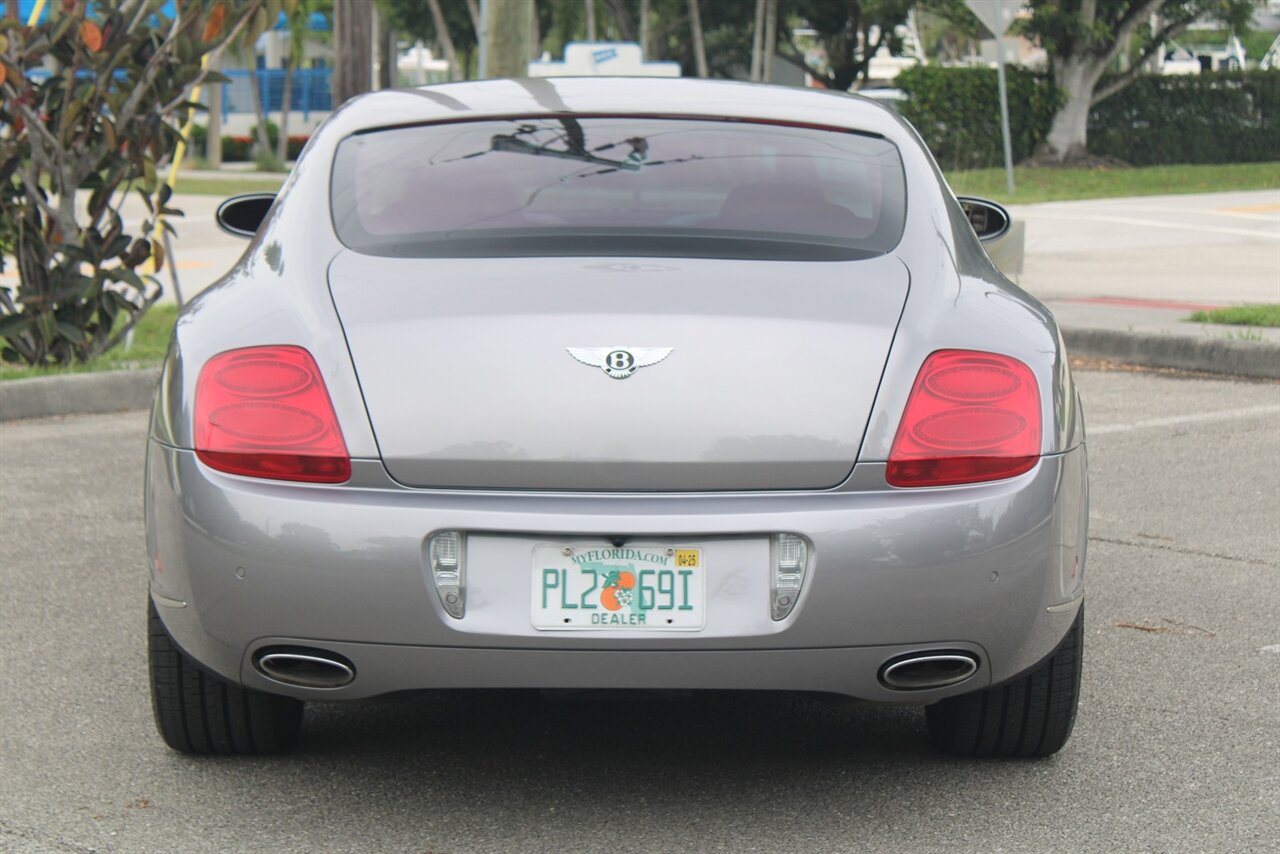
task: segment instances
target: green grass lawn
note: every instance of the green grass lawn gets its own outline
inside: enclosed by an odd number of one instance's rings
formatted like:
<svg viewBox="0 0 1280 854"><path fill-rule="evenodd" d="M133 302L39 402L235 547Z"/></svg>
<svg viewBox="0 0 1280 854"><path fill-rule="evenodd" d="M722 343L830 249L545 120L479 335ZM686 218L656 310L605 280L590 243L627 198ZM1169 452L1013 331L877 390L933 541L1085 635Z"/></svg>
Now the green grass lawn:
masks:
<svg viewBox="0 0 1280 854"><path fill-rule="evenodd" d="M1188 319L1194 322L1271 327L1280 327L1280 304L1260 304L1256 305L1235 306L1205 311L1196 311Z"/></svg>
<svg viewBox="0 0 1280 854"><path fill-rule="evenodd" d="M173 305L159 305L149 309L135 328L132 346L127 352L122 344L91 362L67 367L35 369L23 366L8 364L0 365L0 380L25 378L63 374L159 366L164 359L177 314L177 307Z"/></svg>
<svg viewBox="0 0 1280 854"><path fill-rule="evenodd" d="M1042 202L1117 197L1182 194L1240 190L1280 189L1280 162L1209 165L1182 165L1119 169L1014 168L1016 191L1011 197L1006 190L1004 169L988 169L951 172L946 178L956 194L986 197L1005 204L1025 204Z"/></svg>
<svg viewBox="0 0 1280 854"><path fill-rule="evenodd" d="M252 173L246 173L244 177L212 178L204 178L179 176L175 192L181 194L209 195L227 197L243 193L258 192L276 192L280 189L282 182L276 178L262 177L254 177Z"/></svg>

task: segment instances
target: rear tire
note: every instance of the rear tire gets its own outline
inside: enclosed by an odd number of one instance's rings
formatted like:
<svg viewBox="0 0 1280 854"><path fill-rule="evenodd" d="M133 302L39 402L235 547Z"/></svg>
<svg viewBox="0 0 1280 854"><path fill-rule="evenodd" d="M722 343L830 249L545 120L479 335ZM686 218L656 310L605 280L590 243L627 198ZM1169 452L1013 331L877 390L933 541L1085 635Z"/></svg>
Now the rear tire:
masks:
<svg viewBox="0 0 1280 854"><path fill-rule="evenodd" d="M947 754L969 757L1044 757L1055 753L1065 745L1073 729L1081 680L1083 643L1083 605L1074 623L1055 651L1031 671L1012 681L990 689L949 698L926 707L926 718L931 744Z"/></svg>
<svg viewBox="0 0 1280 854"><path fill-rule="evenodd" d="M300 731L303 708L302 701L238 686L204 669L176 645L161 622L153 603L149 599L149 672L154 719L161 737L173 750L194 755L226 754L239 755L262 755L288 752L296 745Z"/></svg>

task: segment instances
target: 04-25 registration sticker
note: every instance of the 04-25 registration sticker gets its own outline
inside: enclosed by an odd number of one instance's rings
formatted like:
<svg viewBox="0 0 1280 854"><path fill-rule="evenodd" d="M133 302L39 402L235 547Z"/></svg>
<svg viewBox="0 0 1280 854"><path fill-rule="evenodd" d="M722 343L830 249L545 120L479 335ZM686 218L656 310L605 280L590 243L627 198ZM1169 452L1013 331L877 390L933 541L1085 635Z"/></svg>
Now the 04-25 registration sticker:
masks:
<svg viewBox="0 0 1280 854"><path fill-rule="evenodd" d="M630 545L592 544L539 544L533 549L531 612L532 625L539 630L700 630L705 624L705 563L701 547L660 545Z"/></svg>

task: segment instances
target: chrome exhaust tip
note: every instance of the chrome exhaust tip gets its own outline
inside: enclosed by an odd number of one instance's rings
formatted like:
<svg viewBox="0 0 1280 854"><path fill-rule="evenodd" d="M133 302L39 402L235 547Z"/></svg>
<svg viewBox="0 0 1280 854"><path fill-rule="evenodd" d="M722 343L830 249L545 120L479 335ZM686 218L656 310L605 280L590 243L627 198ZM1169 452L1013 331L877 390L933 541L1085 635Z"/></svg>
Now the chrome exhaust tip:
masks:
<svg viewBox="0 0 1280 854"><path fill-rule="evenodd" d="M915 653L892 659L881 668L879 675L880 682L886 687L895 690L925 690L955 685L971 677L978 670L978 659L971 653L955 651Z"/></svg>
<svg viewBox="0 0 1280 854"><path fill-rule="evenodd" d="M355 677L354 666L343 657L321 650L291 647L287 648L269 648L261 650L255 655L255 664L258 670L269 679L293 686L324 689L340 688L352 682Z"/></svg>

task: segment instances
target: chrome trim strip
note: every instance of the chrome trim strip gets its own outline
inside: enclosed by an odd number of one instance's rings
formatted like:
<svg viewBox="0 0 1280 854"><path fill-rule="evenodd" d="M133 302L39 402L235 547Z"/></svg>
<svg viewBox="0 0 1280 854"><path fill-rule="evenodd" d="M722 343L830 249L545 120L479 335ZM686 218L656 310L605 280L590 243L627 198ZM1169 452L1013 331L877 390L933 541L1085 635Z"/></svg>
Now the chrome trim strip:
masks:
<svg viewBox="0 0 1280 854"><path fill-rule="evenodd" d="M1083 596L1083 591L1080 591L1069 601L1055 605L1049 606L1045 609L1049 613L1061 613L1068 612L1074 609L1078 603L1082 602Z"/></svg>
<svg viewBox="0 0 1280 854"><path fill-rule="evenodd" d="M156 604L162 606L170 608L184 608L188 606L185 601L169 598L152 591L151 595Z"/></svg>

